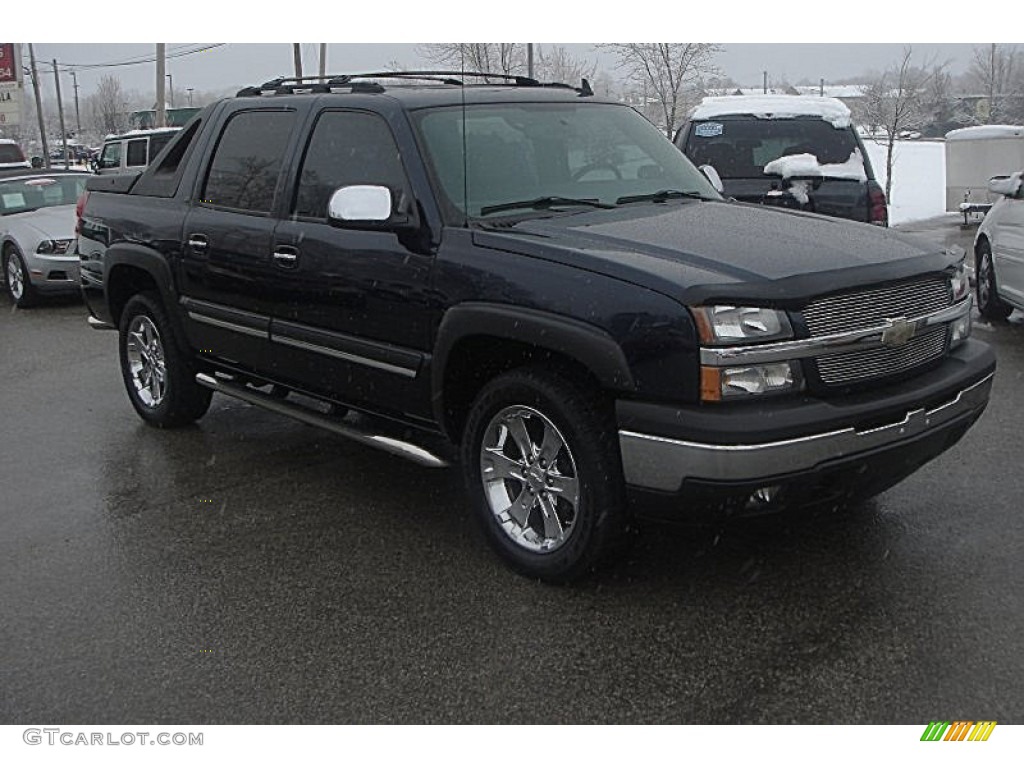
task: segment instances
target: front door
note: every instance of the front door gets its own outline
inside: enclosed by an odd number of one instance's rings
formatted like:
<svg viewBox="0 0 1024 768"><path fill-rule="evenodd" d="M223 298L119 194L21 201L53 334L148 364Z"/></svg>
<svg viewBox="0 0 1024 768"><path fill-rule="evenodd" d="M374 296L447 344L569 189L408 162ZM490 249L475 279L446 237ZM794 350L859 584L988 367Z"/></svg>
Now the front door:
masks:
<svg viewBox="0 0 1024 768"><path fill-rule="evenodd" d="M431 411L424 363L430 347L429 279L433 254L415 235L405 236L389 231L361 231L328 224L327 211L329 196L339 187L356 184L384 185L391 190L396 212L411 208L413 197L398 147L387 122L379 115L362 111L326 110L319 115L304 154L288 213L276 229L274 253L274 307L271 335L276 357L293 367L289 373L300 381L314 383L318 391L354 405L377 409L386 407L393 414L429 419Z"/></svg>

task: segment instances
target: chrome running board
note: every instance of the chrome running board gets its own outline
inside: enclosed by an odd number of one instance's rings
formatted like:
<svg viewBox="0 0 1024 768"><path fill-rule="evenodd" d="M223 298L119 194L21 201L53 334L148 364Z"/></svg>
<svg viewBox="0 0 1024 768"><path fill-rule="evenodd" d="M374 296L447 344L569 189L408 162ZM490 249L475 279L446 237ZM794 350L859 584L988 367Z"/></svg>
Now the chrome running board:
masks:
<svg viewBox="0 0 1024 768"><path fill-rule="evenodd" d="M239 399L257 406L295 419L312 426L324 429L368 446L376 448L429 468L441 468L449 466L449 462L426 449L403 440L362 430L353 425L331 419L311 409L293 402L279 399L239 384L202 373L198 373L195 378L197 383L216 392Z"/></svg>

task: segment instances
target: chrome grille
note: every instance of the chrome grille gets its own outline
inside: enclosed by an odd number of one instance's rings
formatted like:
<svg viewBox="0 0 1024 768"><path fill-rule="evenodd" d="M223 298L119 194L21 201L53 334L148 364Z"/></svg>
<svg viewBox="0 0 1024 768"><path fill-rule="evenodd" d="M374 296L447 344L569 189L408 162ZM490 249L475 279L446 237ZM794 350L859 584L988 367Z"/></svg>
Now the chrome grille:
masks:
<svg viewBox="0 0 1024 768"><path fill-rule="evenodd" d="M898 317L914 318L948 307L952 302L948 282L942 275L904 282L896 285L825 297L811 302L802 312L811 336L819 336L884 325L887 319Z"/></svg>
<svg viewBox="0 0 1024 768"><path fill-rule="evenodd" d="M889 376L910 370L937 358L943 354L946 343L946 328L940 325L912 339L902 347L885 347L864 351L851 352L817 357L818 374L825 385L850 384Z"/></svg>

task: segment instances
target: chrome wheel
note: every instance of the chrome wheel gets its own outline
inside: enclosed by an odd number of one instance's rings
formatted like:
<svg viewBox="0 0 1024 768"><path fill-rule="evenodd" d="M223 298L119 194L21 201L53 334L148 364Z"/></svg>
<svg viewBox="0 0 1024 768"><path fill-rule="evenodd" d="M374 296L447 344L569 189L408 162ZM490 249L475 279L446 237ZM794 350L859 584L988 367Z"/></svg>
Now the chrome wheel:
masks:
<svg viewBox="0 0 1024 768"><path fill-rule="evenodd" d="M132 319L128 329L126 345L126 352L132 384L139 401L149 408L157 408L163 401L166 393L167 373L163 347L159 333L153 321L145 315L139 315Z"/></svg>
<svg viewBox="0 0 1024 768"><path fill-rule="evenodd" d="M20 259L13 252L7 256L7 279L10 292L15 301L21 300L24 294L24 282L25 278L22 269Z"/></svg>
<svg viewBox="0 0 1024 768"><path fill-rule="evenodd" d="M992 287L992 274L991 253L984 249L981 253L978 274L976 275L979 305L983 307L987 307L991 299Z"/></svg>
<svg viewBox="0 0 1024 768"><path fill-rule="evenodd" d="M566 441L555 425L539 411L523 405L513 405L500 410L488 423L480 449L479 462L486 500L502 531L516 544L532 552L544 553L553 551L564 545L572 534L577 518L580 494L576 462Z"/></svg>

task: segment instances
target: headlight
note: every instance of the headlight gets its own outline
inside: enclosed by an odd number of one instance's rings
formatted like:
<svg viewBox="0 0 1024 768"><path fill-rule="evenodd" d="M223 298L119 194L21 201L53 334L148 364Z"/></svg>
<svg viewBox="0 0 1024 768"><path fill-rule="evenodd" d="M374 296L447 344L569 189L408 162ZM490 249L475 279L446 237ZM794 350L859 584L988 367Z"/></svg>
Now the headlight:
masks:
<svg viewBox="0 0 1024 768"><path fill-rule="evenodd" d="M967 268L965 262L961 260L950 279L953 303L957 303L968 297L971 291Z"/></svg>
<svg viewBox="0 0 1024 768"><path fill-rule="evenodd" d="M58 239L56 240L44 240L40 242L36 249L36 253L43 254L62 254L66 253L73 239Z"/></svg>
<svg viewBox="0 0 1024 768"><path fill-rule="evenodd" d="M706 402L714 402L742 398L794 392L802 389L804 382L799 362L793 361L733 367L723 367L703 366L701 370L701 399Z"/></svg>
<svg viewBox="0 0 1024 768"><path fill-rule="evenodd" d="M743 342L758 342L792 338L793 332L787 315L783 312L765 308L722 305L692 307L702 344L715 345Z"/></svg>

